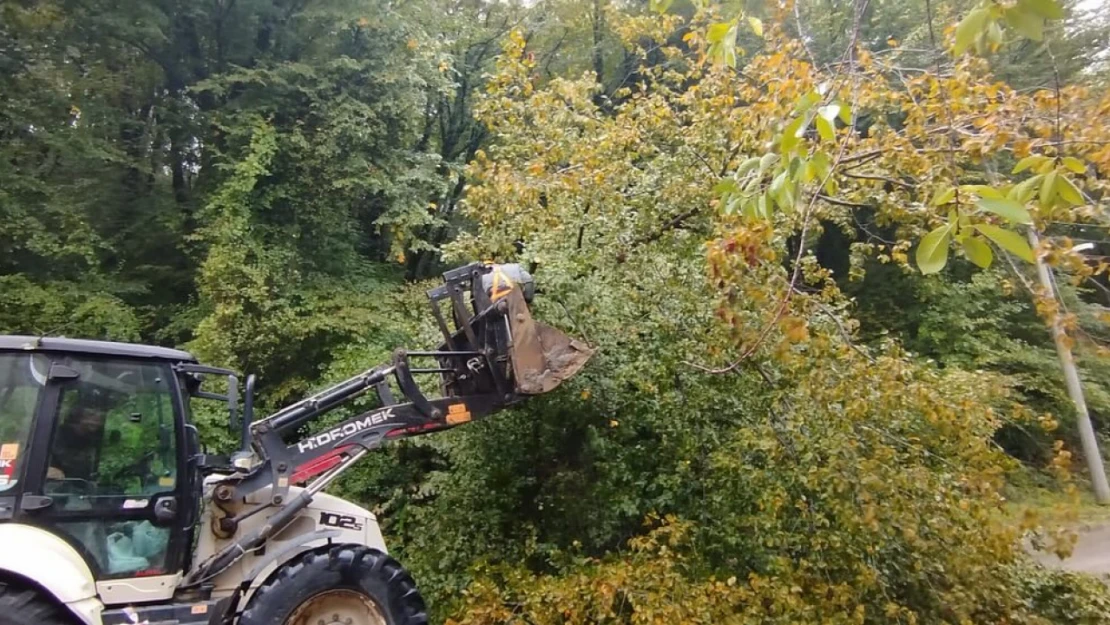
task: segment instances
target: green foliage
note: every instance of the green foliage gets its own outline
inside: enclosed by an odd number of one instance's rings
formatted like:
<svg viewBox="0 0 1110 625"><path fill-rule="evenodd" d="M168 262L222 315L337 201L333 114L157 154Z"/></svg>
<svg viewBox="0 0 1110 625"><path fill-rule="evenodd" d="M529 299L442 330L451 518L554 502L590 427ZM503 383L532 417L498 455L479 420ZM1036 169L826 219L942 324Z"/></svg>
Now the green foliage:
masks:
<svg viewBox="0 0 1110 625"><path fill-rule="evenodd" d="M783 584L781 578L760 576L712 576L691 580L691 573L698 571L698 541L692 537L689 523L669 517L656 522L646 536L633 539L619 556L592 558L569 552L559 574L536 574L519 567L482 565L476 569L481 579L469 590L459 619L447 621L458 625L628 623L679 622L697 624L724 623L858 623L929 622L891 601L873 611L845 600L842 608L831 612L813 601L827 602L829 597L850 598L852 587L827 587L820 598L803 586ZM1108 609L1106 588L1093 578L1017 564L984 571L979 591L985 599L968 622L1001 622L1040 625L1050 623L1089 625L1103 621ZM1029 601L1015 604L999 601L1007 584L1020 586ZM944 610L946 623L959 618L958 610Z"/></svg>
<svg viewBox="0 0 1110 625"><path fill-rule="evenodd" d="M1071 445L1078 445L1073 406L1067 394L1052 339L1027 296L1015 290L1009 279L999 271L986 272L945 282L919 279L894 266L871 264L862 283L846 287L858 304L857 315L865 338L894 334L910 351L945 366L968 370L991 370L1007 376L1020 397L1024 410L1015 412L1005 406L996 406L1005 423L995 437L1013 456L1041 467L1049 461L1052 431L1059 422L1060 433ZM1082 379L1092 417L1103 429L1110 411L1109 364L1097 356L1091 344L1082 342L1077 345ZM1067 305L1087 309L1074 291L1065 291Z"/></svg>
<svg viewBox="0 0 1110 625"><path fill-rule="evenodd" d="M406 441L371 455L333 490L378 512L392 550L413 570L436 615L462 623L996 622L1093 623L1107 620L1106 590L1085 578L1033 568L1019 549L1019 529L997 523L1004 483L1017 458L1038 469L1067 469L1053 439L1074 439L1074 421L1049 334L1003 258L1034 259L1023 232L1030 223L1094 242L1105 256L1105 232L1088 227L1059 230L1051 221L1098 217L1108 152L1054 153L1051 100L1016 89L1077 82L1103 46L1104 21L1075 19L1062 29L1053 2L797 3L797 14L770 3L554 1L544 2L328 0L304 6L263 0L200 4L171 2L0 2L0 330L186 344L206 361L261 375L260 413L387 360L393 349L436 344L420 281L446 264L487 258L528 263L540 283L534 314L600 350L587 369L557 393L450 433ZM1095 356L1104 333L1097 294L1062 285L1077 350L1093 417L1101 432L1110 418L1110 365ZM233 443L222 407L211 403L193 414L207 444L227 450ZM960 51L977 47L987 58L947 57L936 74L929 22ZM946 158L944 118L956 114L962 141L1005 135ZM1063 245L1042 251L1063 277L1082 273ZM863 6L854 63L843 63L855 7ZM1030 120L1032 142L1009 147L1017 118ZM1098 112L1097 94L1076 89L1066 99ZM980 84L987 64L1003 82ZM851 72L874 72L855 90ZM1064 131L1090 140L1075 120Z"/></svg>

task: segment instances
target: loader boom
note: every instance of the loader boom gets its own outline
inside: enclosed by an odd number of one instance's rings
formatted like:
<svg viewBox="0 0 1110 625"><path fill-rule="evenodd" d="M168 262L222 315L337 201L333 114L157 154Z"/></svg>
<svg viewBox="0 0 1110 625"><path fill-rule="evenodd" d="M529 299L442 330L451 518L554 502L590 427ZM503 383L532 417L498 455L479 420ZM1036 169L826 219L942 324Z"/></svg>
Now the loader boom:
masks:
<svg viewBox="0 0 1110 625"><path fill-rule="evenodd" d="M241 537L194 568L186 578L186 585L197 585L219 574L244 554L260 546L313 501L312 497L369 451L387 441L447 429L493 414L532 395L549 391L578 371L593 353L590 348L552 328L532 320L527 303L532 291L531 277L517 266L476 263L444 273L445 284L428 291L434 317L443 336L442 344L434 351L395 351L391 363L379 365L249 425L249 438L236 463L241 469L221 480L211 493L215 506L242 500L264 489L269 489L268 503L220 519L220 530L234 536L241 521L267 508L279 509L260 529ZM301 429L329 412L350 404L373 389L378 405L312 434L301 435ZM438 375L439 392L430 398L417 382L416 375ZM290 500L290 485L303 483L307 486ZM450 325L441 306L447 301ZM250 421L250 409L245 409L243 419Z"/></svg>

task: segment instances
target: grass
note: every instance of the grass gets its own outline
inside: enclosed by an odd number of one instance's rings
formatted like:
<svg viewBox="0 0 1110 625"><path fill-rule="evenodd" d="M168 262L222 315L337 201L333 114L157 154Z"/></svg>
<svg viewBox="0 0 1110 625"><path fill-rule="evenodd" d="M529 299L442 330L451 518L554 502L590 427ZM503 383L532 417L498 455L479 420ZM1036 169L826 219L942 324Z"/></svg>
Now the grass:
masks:
<svg viewBox="0 0 1110 625"><path fill-rule="evenodd" d="M1110 524L1110 506L1101 506L1097 504L1087 482L1080 482L1075 485L1075 493L1069 493L1056 489L1032 485L1014 486L1007 489L1008 502L1006 506L1006 516L1009 521L1017 523L1029 515L1035 515L1045 526L1062 525L1080 528Z"/></svg>

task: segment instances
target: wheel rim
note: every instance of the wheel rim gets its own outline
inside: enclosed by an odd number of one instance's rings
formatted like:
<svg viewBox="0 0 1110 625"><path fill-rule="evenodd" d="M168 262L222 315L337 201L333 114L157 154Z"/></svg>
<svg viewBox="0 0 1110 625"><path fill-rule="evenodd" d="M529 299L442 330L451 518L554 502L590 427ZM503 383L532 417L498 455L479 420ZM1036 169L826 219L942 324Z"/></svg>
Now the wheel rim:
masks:
<svg viewBox="0 0 1110 625"><path fill-rule="evenodd" d="M375 601L360 592L344 589L337 589L324 592L314 596L301 604L286 621L287 625L388 625L381 609Z"/></svg>

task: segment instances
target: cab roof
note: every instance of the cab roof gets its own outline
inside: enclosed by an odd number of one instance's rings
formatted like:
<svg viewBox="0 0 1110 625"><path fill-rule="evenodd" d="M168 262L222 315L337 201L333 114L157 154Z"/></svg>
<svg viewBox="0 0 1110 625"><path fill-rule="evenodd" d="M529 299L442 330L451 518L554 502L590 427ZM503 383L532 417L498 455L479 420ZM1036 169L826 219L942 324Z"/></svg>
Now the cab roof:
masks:
<svg viewBox="0 0 1110 625"><path fill-rule="evenodd" d="M0 335L0 350L9 350L63 352L134 358L146 358L177 362L196 362L195 357L186 351L156 346L116 342L52 337L43 337L16 335Z"/></svg>

